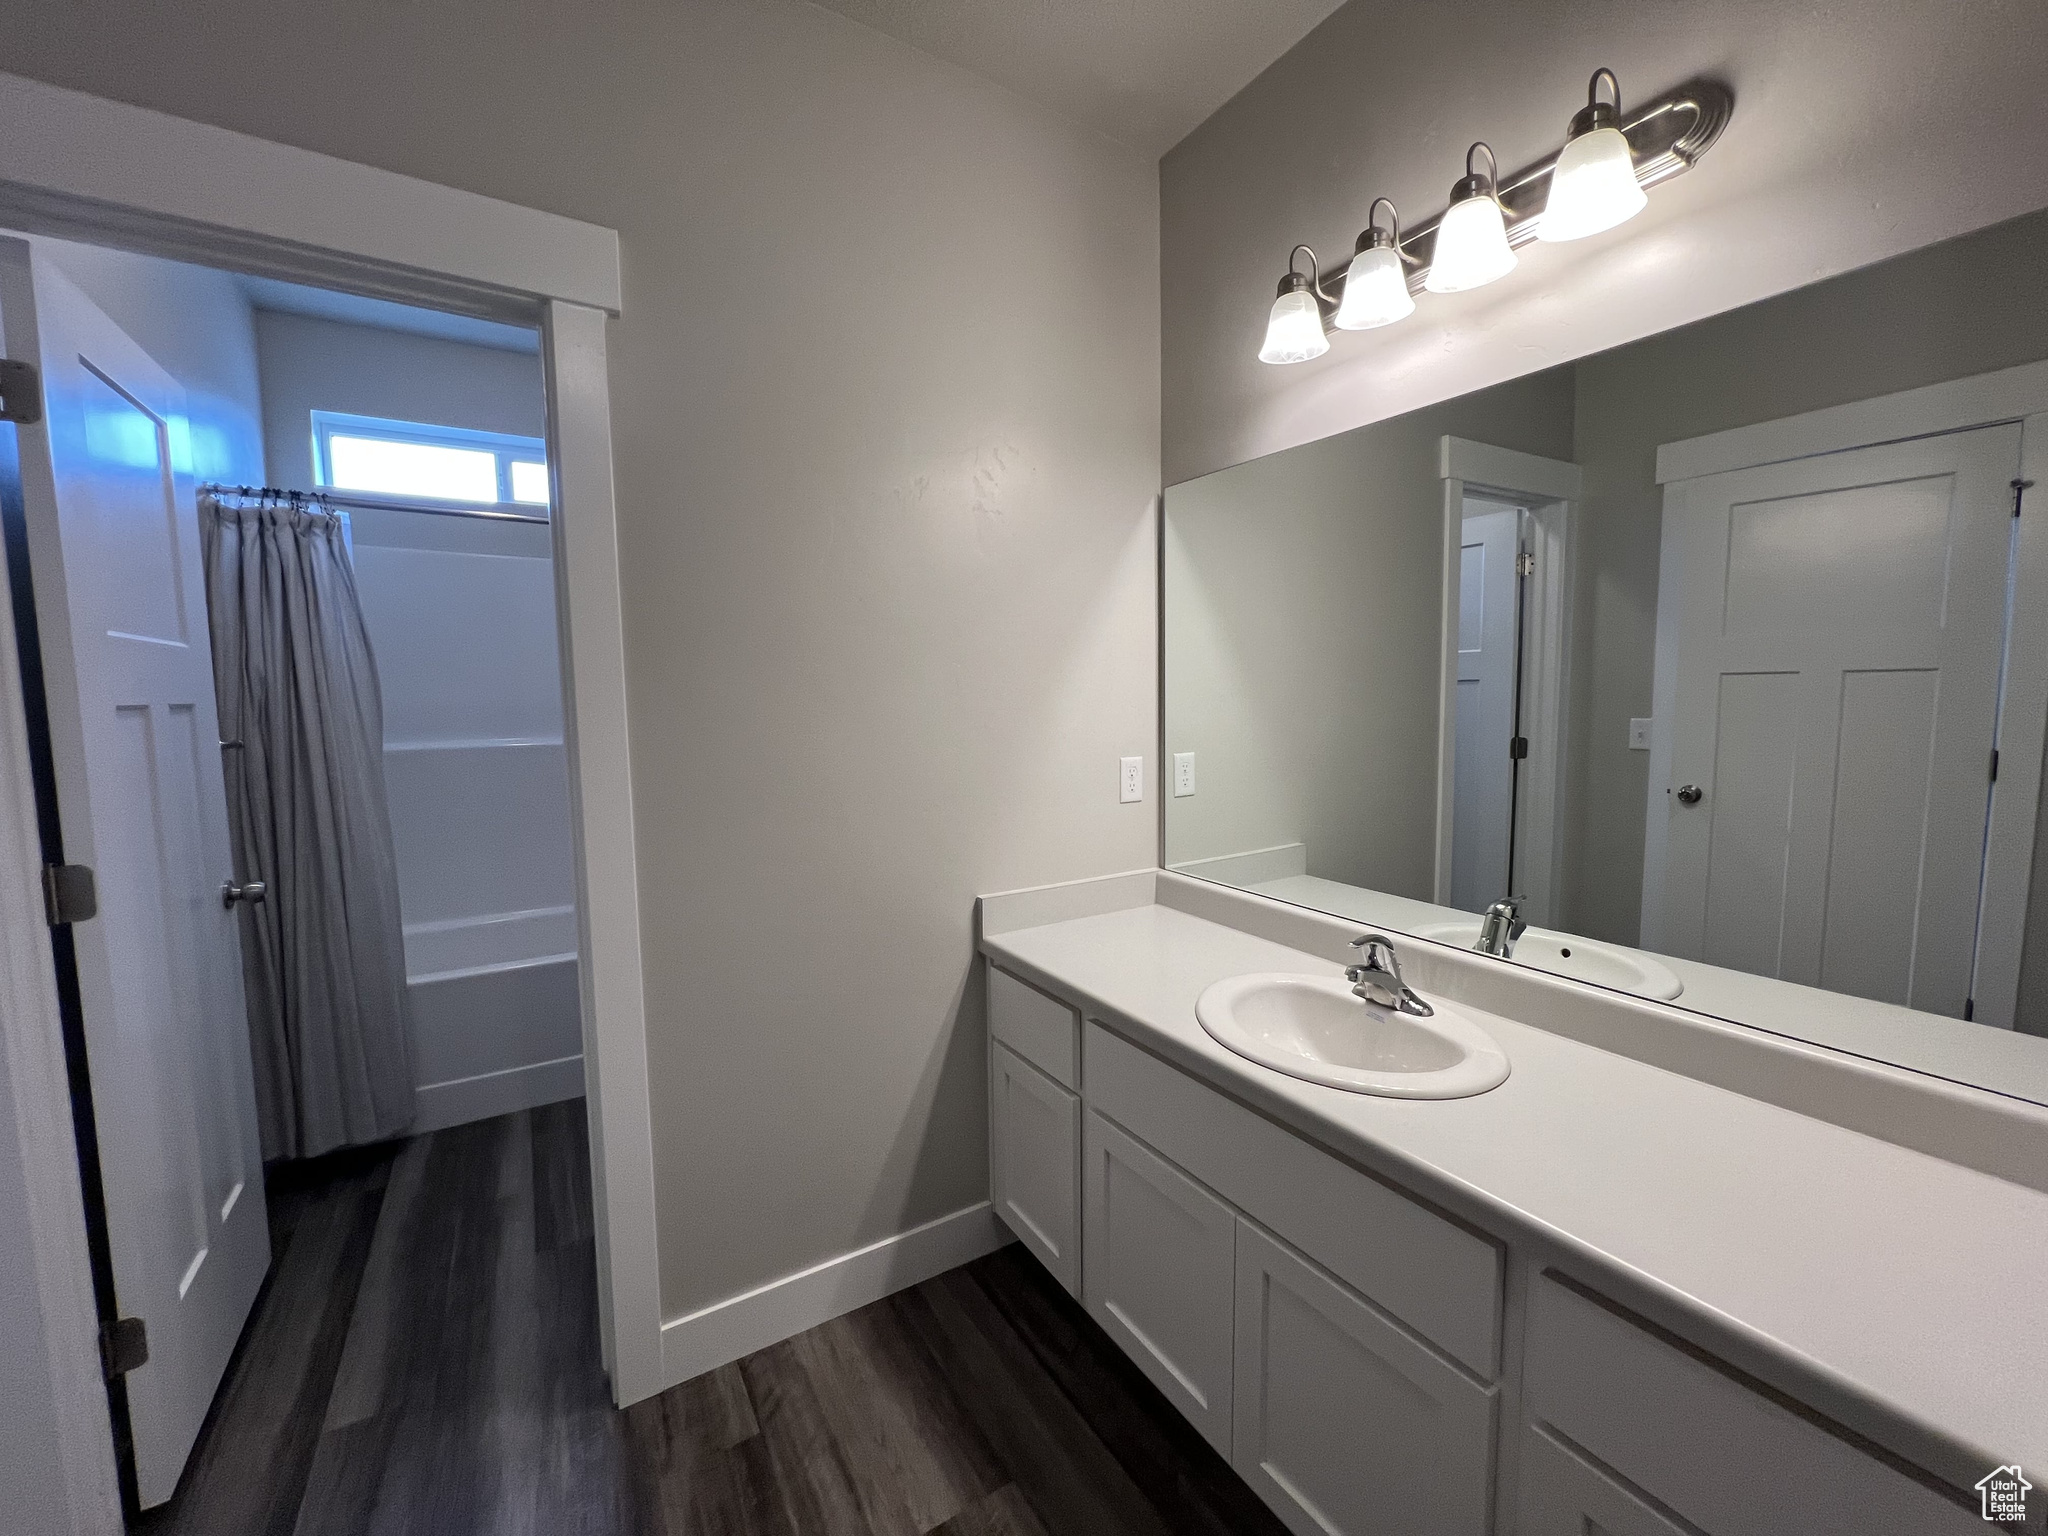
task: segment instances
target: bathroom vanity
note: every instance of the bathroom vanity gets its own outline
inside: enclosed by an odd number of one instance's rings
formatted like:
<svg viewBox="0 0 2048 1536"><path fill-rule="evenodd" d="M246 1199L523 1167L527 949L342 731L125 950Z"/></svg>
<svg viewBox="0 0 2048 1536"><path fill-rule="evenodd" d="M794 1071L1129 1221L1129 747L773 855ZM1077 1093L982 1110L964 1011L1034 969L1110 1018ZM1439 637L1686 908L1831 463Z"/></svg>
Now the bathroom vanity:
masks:
<svg viewBox="0 0 2048 1536"><path fill-rule="evenodd" d="M1462 1097L1410 1100L1309 1082L1228 1050L1197 1021L1196 1001L1218 981L1261 972L1340 977L1358 924L1160 870L982 899L979 944L987 963L992 1200L1001 1219L1293 1531L1604 1536L1961 1532L1985 1529L1974 1485L2000 1466L2048 1467L2048 1115L2036 1106L1397 934L1408 983L1477 1025L1510 1062L1505 1081Z"/></svg>

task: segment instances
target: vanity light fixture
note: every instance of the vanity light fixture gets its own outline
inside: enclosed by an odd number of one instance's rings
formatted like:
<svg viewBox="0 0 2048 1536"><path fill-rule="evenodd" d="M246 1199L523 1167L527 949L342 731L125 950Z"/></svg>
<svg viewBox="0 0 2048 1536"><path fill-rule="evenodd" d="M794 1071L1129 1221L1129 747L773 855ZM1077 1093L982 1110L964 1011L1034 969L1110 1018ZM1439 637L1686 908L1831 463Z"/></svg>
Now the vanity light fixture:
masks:
<svg viewBox="0 0 2048 1536"><path fill-rule="evenodd" d="M1378 228L1376 198L1344 278L1341 300L1324 291L1310 250L1312 273L1306 278L1294 270L1294 259L1308 246L1296 246L1270 315L1260 359L1270 363L1298 362L1321 356L1330 349L1329 325L1348 331L1383 327L1412 313L1414 292L1455 293L1496 280L1514 269L1515 249L1539 238L1551 243L1577 239L1617 226L1645 206L1647 190L1689 170L1720 136L1732 113L1733 95L1723 83L1696 79L1623 113L1616 74L1603 67L1591 76L1586 106L1574 115L1563 148L1503 178L1488 144L1474 143L1447 211L1403 233L1396 214L1391 231ZM1475 161L1484 150L1487 170L1481 175Z"/></svg>
<svg viewBox="0 0 2048 1536"><path fill-rule="evenodd" d="M1570 241L1602 232L1630 219L1647 204L1647 196L1637 179L1632 150L1618 125L1620 102L1618 80L1612 71L1603 67L1594 73L1588 87L1588 105L1573 117L1565 144L1551 172L1548 197L1536 231L1537 239L1549 242ZM1603 78L1614 95L1611 103L1599 100Z"/></svg>
<svg viewBox="0 0 2048 1536"><path fill-rule="evenodd" d="M1279 284L1277 297L1270 311L1265 341L1258 356L1262 362L1277 364L1305 361L1320 356L1330 349L1324 315L1333 302L1323 293L1314 249L1305 244L1297 244L1290 253L1289 271ZM1306 250L1311 263L1311 275L1305 277L1295 269L1295 258Z"/></svg>
<svg viewBox="0 0 2048 1536"><path fill-rule="evenodd" d="M1517 261L1508 241L1505 216L1497 194L1498 165L1491 147L1481 140L1468 149L1465 176L1453 185L1450 204L1437 229L1434 254L1424 287L1432 293L1455 293L1469 290L1495 281L1513 269ZM1485 175L1475 171L1474 160L1484 150L1488 167Z"/></svg>
<svg viewBox="0 0 2048 1536"><path fill-rule="evenodd" d="M1398 210L1390 199L1379 197L1370 205L1368 227L1358 236L1356 252L1348 268L1334 322L1336 328L1353 331L1376 328L1405 318L1415 310L1401 248ZM1383 203L1389 208L1391 231L1381 228L1376 221L1377 208Z"/></svg>

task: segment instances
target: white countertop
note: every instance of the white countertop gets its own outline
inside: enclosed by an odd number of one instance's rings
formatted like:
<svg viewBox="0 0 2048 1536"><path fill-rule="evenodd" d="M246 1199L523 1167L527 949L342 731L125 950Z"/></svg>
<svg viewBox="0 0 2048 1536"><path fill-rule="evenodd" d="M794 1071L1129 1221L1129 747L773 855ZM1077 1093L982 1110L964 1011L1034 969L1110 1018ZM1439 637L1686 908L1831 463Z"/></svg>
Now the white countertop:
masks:
<svg viewBox="0 0 2048 1536"><path fill-rule="evenodd" d="M1963 1489L2000 1462L2048 1467L2048 1194L1460 1004L1496 1037L1513 1064L1505 1084L1476 1098L1423 1102L1371 1097L1303 1082L1237 1057L1210 1038L1195 1019L1195 999L1214 980L1260 970L1336 975L1336 964L1164 905L1146 905L985 936L982 949L1021 975L1086 1002L1084 1012L1316 1141L1511 1239L1521 1230L1564 1247L1619 1300Z"/></svg>

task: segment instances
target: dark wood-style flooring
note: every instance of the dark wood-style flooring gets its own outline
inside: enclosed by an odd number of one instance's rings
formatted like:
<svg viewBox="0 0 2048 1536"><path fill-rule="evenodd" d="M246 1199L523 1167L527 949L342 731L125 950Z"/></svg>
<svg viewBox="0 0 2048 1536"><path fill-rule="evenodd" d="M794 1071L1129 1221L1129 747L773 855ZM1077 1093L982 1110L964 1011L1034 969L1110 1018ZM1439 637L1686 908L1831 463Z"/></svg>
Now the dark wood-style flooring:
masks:
<svg viewBox="0 0 2048 1536"><path fill-rule="evenodd" d="M198 1536L685 1536L1281 1536L1283 1528L1048 1275L1016 1245L619 1412L612 1408L599 1362L584 1107L572 1102L434 1133L390 1148L341 1155L272 1176L273 1270L176 1498L140 1521L141 1531Z"/></svg>

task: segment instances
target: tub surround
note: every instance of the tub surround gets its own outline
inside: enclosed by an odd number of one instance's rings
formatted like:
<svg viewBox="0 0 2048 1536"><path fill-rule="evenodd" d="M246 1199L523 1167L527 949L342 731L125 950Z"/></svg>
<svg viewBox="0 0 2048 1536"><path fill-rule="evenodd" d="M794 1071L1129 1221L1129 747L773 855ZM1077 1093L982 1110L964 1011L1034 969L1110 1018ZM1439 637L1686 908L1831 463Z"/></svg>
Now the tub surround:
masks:
<svg viewBox="0 0 2048 1536"><path fill-rule="evenodd" d="M1496 1457L1504 1481L1525 1461L1533 1478L1557 1447L1525 1440L1517 1424L1526 1330L1547 1306L1538 1342L1621 1325L1576 1290L1591 1291L1847 1432L1826 1437L1945 1484L1954 1502L1999 1463L2048 1464L2048 1109L1406 939L1397 943L1414 987L1455 1001L1499 1040L1514 1069L1502 1086L1472 1098L1421 1103L1370 1097L1300 1081L1239 1058L1202 1031L1194 1001L1215 980L1257 971L1336 974L1359 925L1164 871L983 898L979 945L1000 985L1015 978L1078 1010L1081 1045L1072 1083L1083 1116L1121 1068L1154 1069L1327 1152L1449 1215L1449 1230L1476 1235L1505 1257ZM1075 1276L1090 1262L1076 1225ZM1739 1381L1716 1368L1703 1391Z"/></svg>

